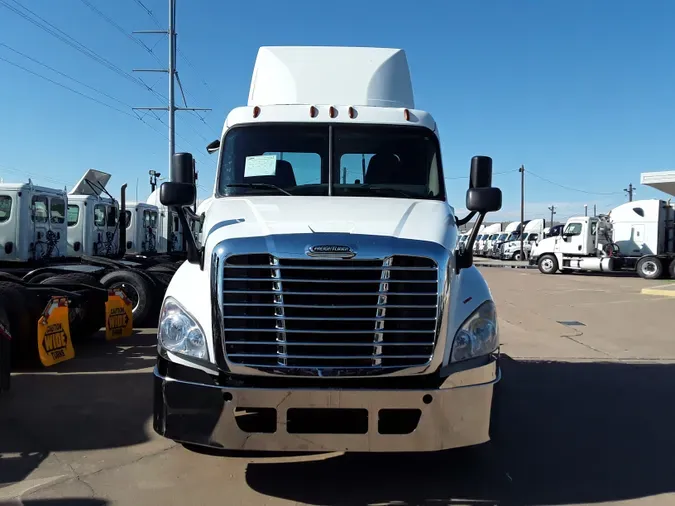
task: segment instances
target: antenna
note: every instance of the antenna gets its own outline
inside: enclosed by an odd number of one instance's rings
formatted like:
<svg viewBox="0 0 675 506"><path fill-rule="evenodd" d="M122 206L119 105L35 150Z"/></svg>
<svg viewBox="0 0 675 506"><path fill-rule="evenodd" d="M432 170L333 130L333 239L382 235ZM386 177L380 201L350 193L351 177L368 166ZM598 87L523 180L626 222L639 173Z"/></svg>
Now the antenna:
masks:
<svg viewBox="0 0 675 506"><path fill-rule="evenodd" d="M175 29L176 21L176 0L169 0L169 23L168 30L144 30L131 32L135 34L166 34L169 38L169 56L168 69L133 69L134 72L165 72L169 74L169 99L168 107L134 107L133 110L161 110L169 112L169 169L175 150L175 111L211 111L210 108L187 107L187 105L176 67L176 33ZM177 80L182 94L185 107L175 107L175 83Z"/></svg>

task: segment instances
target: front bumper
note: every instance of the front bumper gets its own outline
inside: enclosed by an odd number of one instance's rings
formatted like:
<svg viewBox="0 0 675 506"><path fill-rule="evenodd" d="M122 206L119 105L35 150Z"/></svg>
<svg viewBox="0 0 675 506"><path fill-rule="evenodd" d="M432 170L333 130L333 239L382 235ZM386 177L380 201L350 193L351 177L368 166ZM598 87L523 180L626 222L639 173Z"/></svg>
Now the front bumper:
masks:
<svg viewBox="0 0 675 506"><path fill-rule="evenodd" d="M480 444L488 441L493 390L501 375L497 357L486 357L479 365L450 373L438 388L426 389L259 388L226 386L173 378L156 367L154 373L154 429L161 435L180 442L232 450L299 451L371 451L376 452L433 451ZM255 426L246 422L247 417L260 418L267 427Z"/></svg>

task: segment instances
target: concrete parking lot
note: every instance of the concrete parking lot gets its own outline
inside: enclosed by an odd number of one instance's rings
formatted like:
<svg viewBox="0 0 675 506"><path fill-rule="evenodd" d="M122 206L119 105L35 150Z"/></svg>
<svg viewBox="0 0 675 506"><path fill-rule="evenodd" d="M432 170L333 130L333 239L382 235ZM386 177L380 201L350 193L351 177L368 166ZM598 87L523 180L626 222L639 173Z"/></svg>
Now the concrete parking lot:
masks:
<svg viewBox="0 0 675 506"><path fill-rule="evenodd" d="M675 504L675 298L640 294L643 288L662 284L628 276L561 275L543 276L536 270L482 268L497 301L503 347L505 408L501 414L499 443L492 447L458 450L429 455L243 455L235 458L195 453L155 435L151 426L151 369L154 357L154 336L149 330L115 343L98 343L77 349L77 359L48 370L15 374L11 394L0 397L0 504L50 505L159 504L527 504Z"/></svg>

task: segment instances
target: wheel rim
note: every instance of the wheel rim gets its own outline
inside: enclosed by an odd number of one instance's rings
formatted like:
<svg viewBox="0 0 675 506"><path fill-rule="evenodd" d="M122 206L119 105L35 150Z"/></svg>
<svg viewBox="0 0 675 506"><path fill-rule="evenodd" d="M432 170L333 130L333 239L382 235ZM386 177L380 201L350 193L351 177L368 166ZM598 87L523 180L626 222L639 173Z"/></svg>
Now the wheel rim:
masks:
<svg viewBox="0 0 675 506"><path fill-rule="evenodd" d="M651 261L647 261L643 263L642 267L642 271L644 274L651 275L656 273L657 271L657 267L655 262Z"/></svg>
<svg viewBox="0 0 675 506"><path fill-rule="evenodd" d="M547 271L548 271L552 270L553 266L553 262L551 259L547 258L542 261L542 268Z"/></svg>
<svg viewBox="0 0 675 506"><path fill-rule="evenodd" d="M110 286L110 289L118 288L123 290L126 296L131 300L132 304L132 312L136 310L139 304L140 297L137 291L133 285L126 283L122 282L120 283L116 283Z"/></svg>

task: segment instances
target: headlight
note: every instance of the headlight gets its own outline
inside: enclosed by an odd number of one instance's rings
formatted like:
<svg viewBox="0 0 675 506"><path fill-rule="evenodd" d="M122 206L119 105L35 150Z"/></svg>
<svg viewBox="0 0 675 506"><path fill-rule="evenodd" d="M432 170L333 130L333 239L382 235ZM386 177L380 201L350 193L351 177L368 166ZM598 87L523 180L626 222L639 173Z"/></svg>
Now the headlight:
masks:
<svg viewBox="0 0 675 506"><path fill-rule="evenodd" d="M158 334L158 342L161 347L174 353L191 356L200 359L208 359L208 351L204 334L200 326L178 303L175 299L168 297L165 301L160 316Z"/></svg>
<svg viewBox="0 0 675 506"><path fill-rule="evenodd" d="M478 307L466 321L462 325L455 335L451 356L451 362L457 362L468 359L489 354L497 349L498 345L498 326L495 306L492 301L486 301Z"/></svg>

